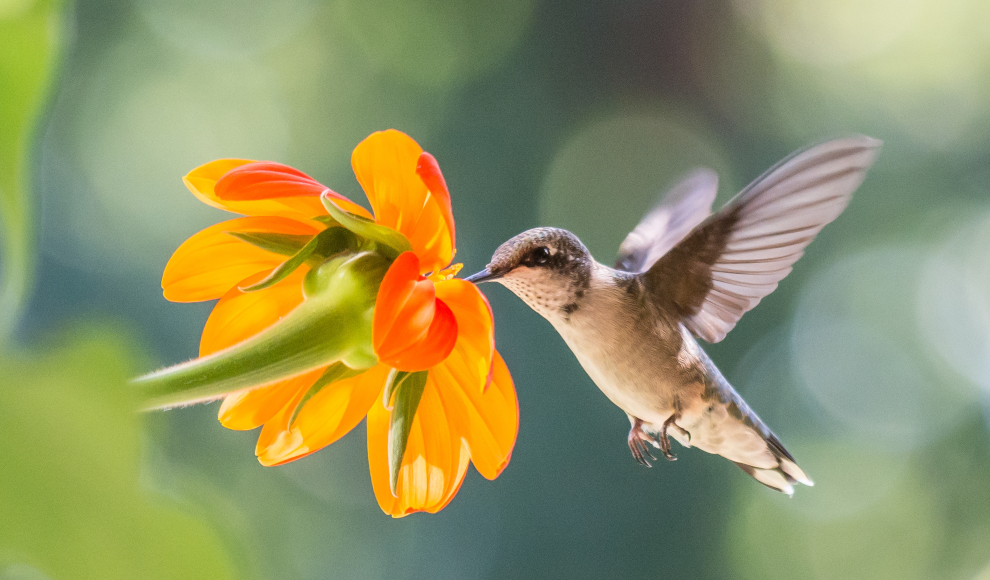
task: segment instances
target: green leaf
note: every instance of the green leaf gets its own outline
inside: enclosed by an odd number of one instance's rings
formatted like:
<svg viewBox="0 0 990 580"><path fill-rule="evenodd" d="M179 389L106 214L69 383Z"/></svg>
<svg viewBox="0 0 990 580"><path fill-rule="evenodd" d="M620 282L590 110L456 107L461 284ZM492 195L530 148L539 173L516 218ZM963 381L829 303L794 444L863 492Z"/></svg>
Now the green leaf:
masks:
<svg viewBox="0 0 990 580"><path fill-rule="evenodd" d="M419 371L405 375L399 385L394 388L395 394L394 408L391 413L388 440L390 486L391 492L395 497L399 471L406 448L411 427L423 393L429 371Z"/></svg>
<svg viewBox="0 0 990 580"><path fill-rule="evenodd" d="M379 251L391 259L406 251L411 251L412 247L407 238L402 234L394 229L379 225L373 221L366 218L349 213L337 206L331 198L326 195L322 195L321 200L324 206L336 222L353 233L360 238L364 238L377 244Z"/></svg>
<svg viewBox="0 0 990 580"><path fill-rule="evenodd" d="M305 404L325 387L336 382L362 374L364 370L351 369L341 362L337 362L329 366L306 392L294 410L289 422L290 429Z"/></svg>
<svg viewBox="0 0 990 580"><path fill-rule="evenodd" d="M34 251L33 212L29 165L32 139L38 117L46 101L62 46L62 3L54 0L39 0L20 11L0 19L0 342L5 341L11 334L19 318L32 283Z"/></svg>
<svg viewBox="0 0 990 580"><path fill-rule="evenodd" d="M303 282L304 301L279 321L244 341L216 353L157 371L134 380L145 398L144 409L162 408L210 400L234 391L266 385L339 361L354 369L366 369L378 362L372 344L372 318L379 285L390 262L372 251L336 256L310 271Z"/></svg>
<svg viewBox="0 0 990 580"><path fill-rule="evenodd" d="M226 234L255 246L259 248L270 252L288 256L292 256L305 246L313 237L312 235L286 234L282 233L260 232L225 232Z"/></svg>

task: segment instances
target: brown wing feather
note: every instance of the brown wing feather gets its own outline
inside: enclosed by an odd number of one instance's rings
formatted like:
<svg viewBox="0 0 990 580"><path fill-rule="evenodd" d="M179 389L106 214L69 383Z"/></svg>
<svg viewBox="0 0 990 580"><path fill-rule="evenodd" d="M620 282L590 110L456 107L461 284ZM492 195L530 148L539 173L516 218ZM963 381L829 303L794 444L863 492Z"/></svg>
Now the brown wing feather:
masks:
<svg viewBox="0 0 990 580"><path fill-rule="evenodd" d="M636 273L649 269L654 263L687 235L711 213L711 206L716 196L718 183L717 173L709 169L696 169L681 180L666 193L662 199L640 222L622 243L615 265L616 269Z"/></svg>
<svg viewBox="0 0 990 580"><path fill-rule="evenodd" d="M881 142L864 135L827 142L796 153L778 164L752 183L717 213L705 220L642 275L651 299L665 311L674 314L696 336L709 342L718 342L732 329L741 316L774 290L817 233L841 213L875 159Z"/></svg>

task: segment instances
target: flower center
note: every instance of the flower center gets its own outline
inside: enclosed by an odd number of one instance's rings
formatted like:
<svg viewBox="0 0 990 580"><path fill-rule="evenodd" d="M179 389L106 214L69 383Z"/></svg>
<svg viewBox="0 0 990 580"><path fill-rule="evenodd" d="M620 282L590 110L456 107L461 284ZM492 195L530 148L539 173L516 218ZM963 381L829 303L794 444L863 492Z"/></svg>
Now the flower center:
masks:
<svg viewBox="0 0 990 580"><path fill-rule="evenodd" d="M457 263L449 266L443 269L438 272L432 273L427 276L426 277L434 283L448 280L456 276L459 271L463 268L463 264Z"/></svg>

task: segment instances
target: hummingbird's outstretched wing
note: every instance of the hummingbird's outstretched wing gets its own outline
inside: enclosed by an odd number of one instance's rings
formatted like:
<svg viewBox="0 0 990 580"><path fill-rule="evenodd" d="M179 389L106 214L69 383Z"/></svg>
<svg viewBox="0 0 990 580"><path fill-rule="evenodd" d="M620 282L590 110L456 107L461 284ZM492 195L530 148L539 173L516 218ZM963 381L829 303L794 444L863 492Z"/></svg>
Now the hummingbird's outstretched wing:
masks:
<svg viewBox="0 0 990 580"><path fill-rule="evenodd" d="M620 270L636 273L645 271L680 241L696 226L709 216L717 192L718 176L713 170L703 168L694 170L668 191L657 205L648 213L625 239L620 247L615 267Z"/></svg>
<svg viewBox="0 0 990 580"><path fill-rule="evenodd" d="M698 226L641 276L652 301L667 312L675 313L694 335L708 342L719 342L732 329L741 316L774 290L819 231L842 212L877 156L881 141L862 135L827 142L793 154L763 174L717 212Z"/></svg>

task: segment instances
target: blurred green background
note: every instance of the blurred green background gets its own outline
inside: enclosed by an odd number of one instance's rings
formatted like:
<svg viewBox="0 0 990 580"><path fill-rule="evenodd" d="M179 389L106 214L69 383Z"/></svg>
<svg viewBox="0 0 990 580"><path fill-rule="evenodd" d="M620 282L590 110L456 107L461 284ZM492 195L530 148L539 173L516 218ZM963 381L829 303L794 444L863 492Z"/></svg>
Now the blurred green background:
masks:
<svg viewBox="0 0 990 580"><path fill-rule="evenodd" d="M336 578L489 578L990 579L990 5L982 0L502 0L270 1L254 0L0 0L0 484L0 580L180 578L311 579ZM453 194L460 259L475 272L500 242L529 227L552 224L573 230L600 260L610 263L622 238L670 182L693 166L708 165L722 175L720 203L786 154L811 142L856 131L883 139L886 148L847 211L822 233L786 281L708 353L818 483L789 499L755 483L727 461L692 449L679 451L680 461L643 469L628 455L626 418L595 387L551 327L503 288L485 286L495 312L497 341L517 381L522 424L511 464L495 483L471 472L457 498L442 513L392 520L379 511L369 482L363 426L321 453L279 468L263 468L253 456L255 433L227 431L216 422L216 404L138 416L125 378L194 356L209 306L172 304L161 298L160 274L171 252L189 235L228 216L196 201L180 183L187 170L220 156L271 159L294 165L348 196L364 201L349 166L350 150L371 131L390 127L407 132L438 157Z"/></svg>

